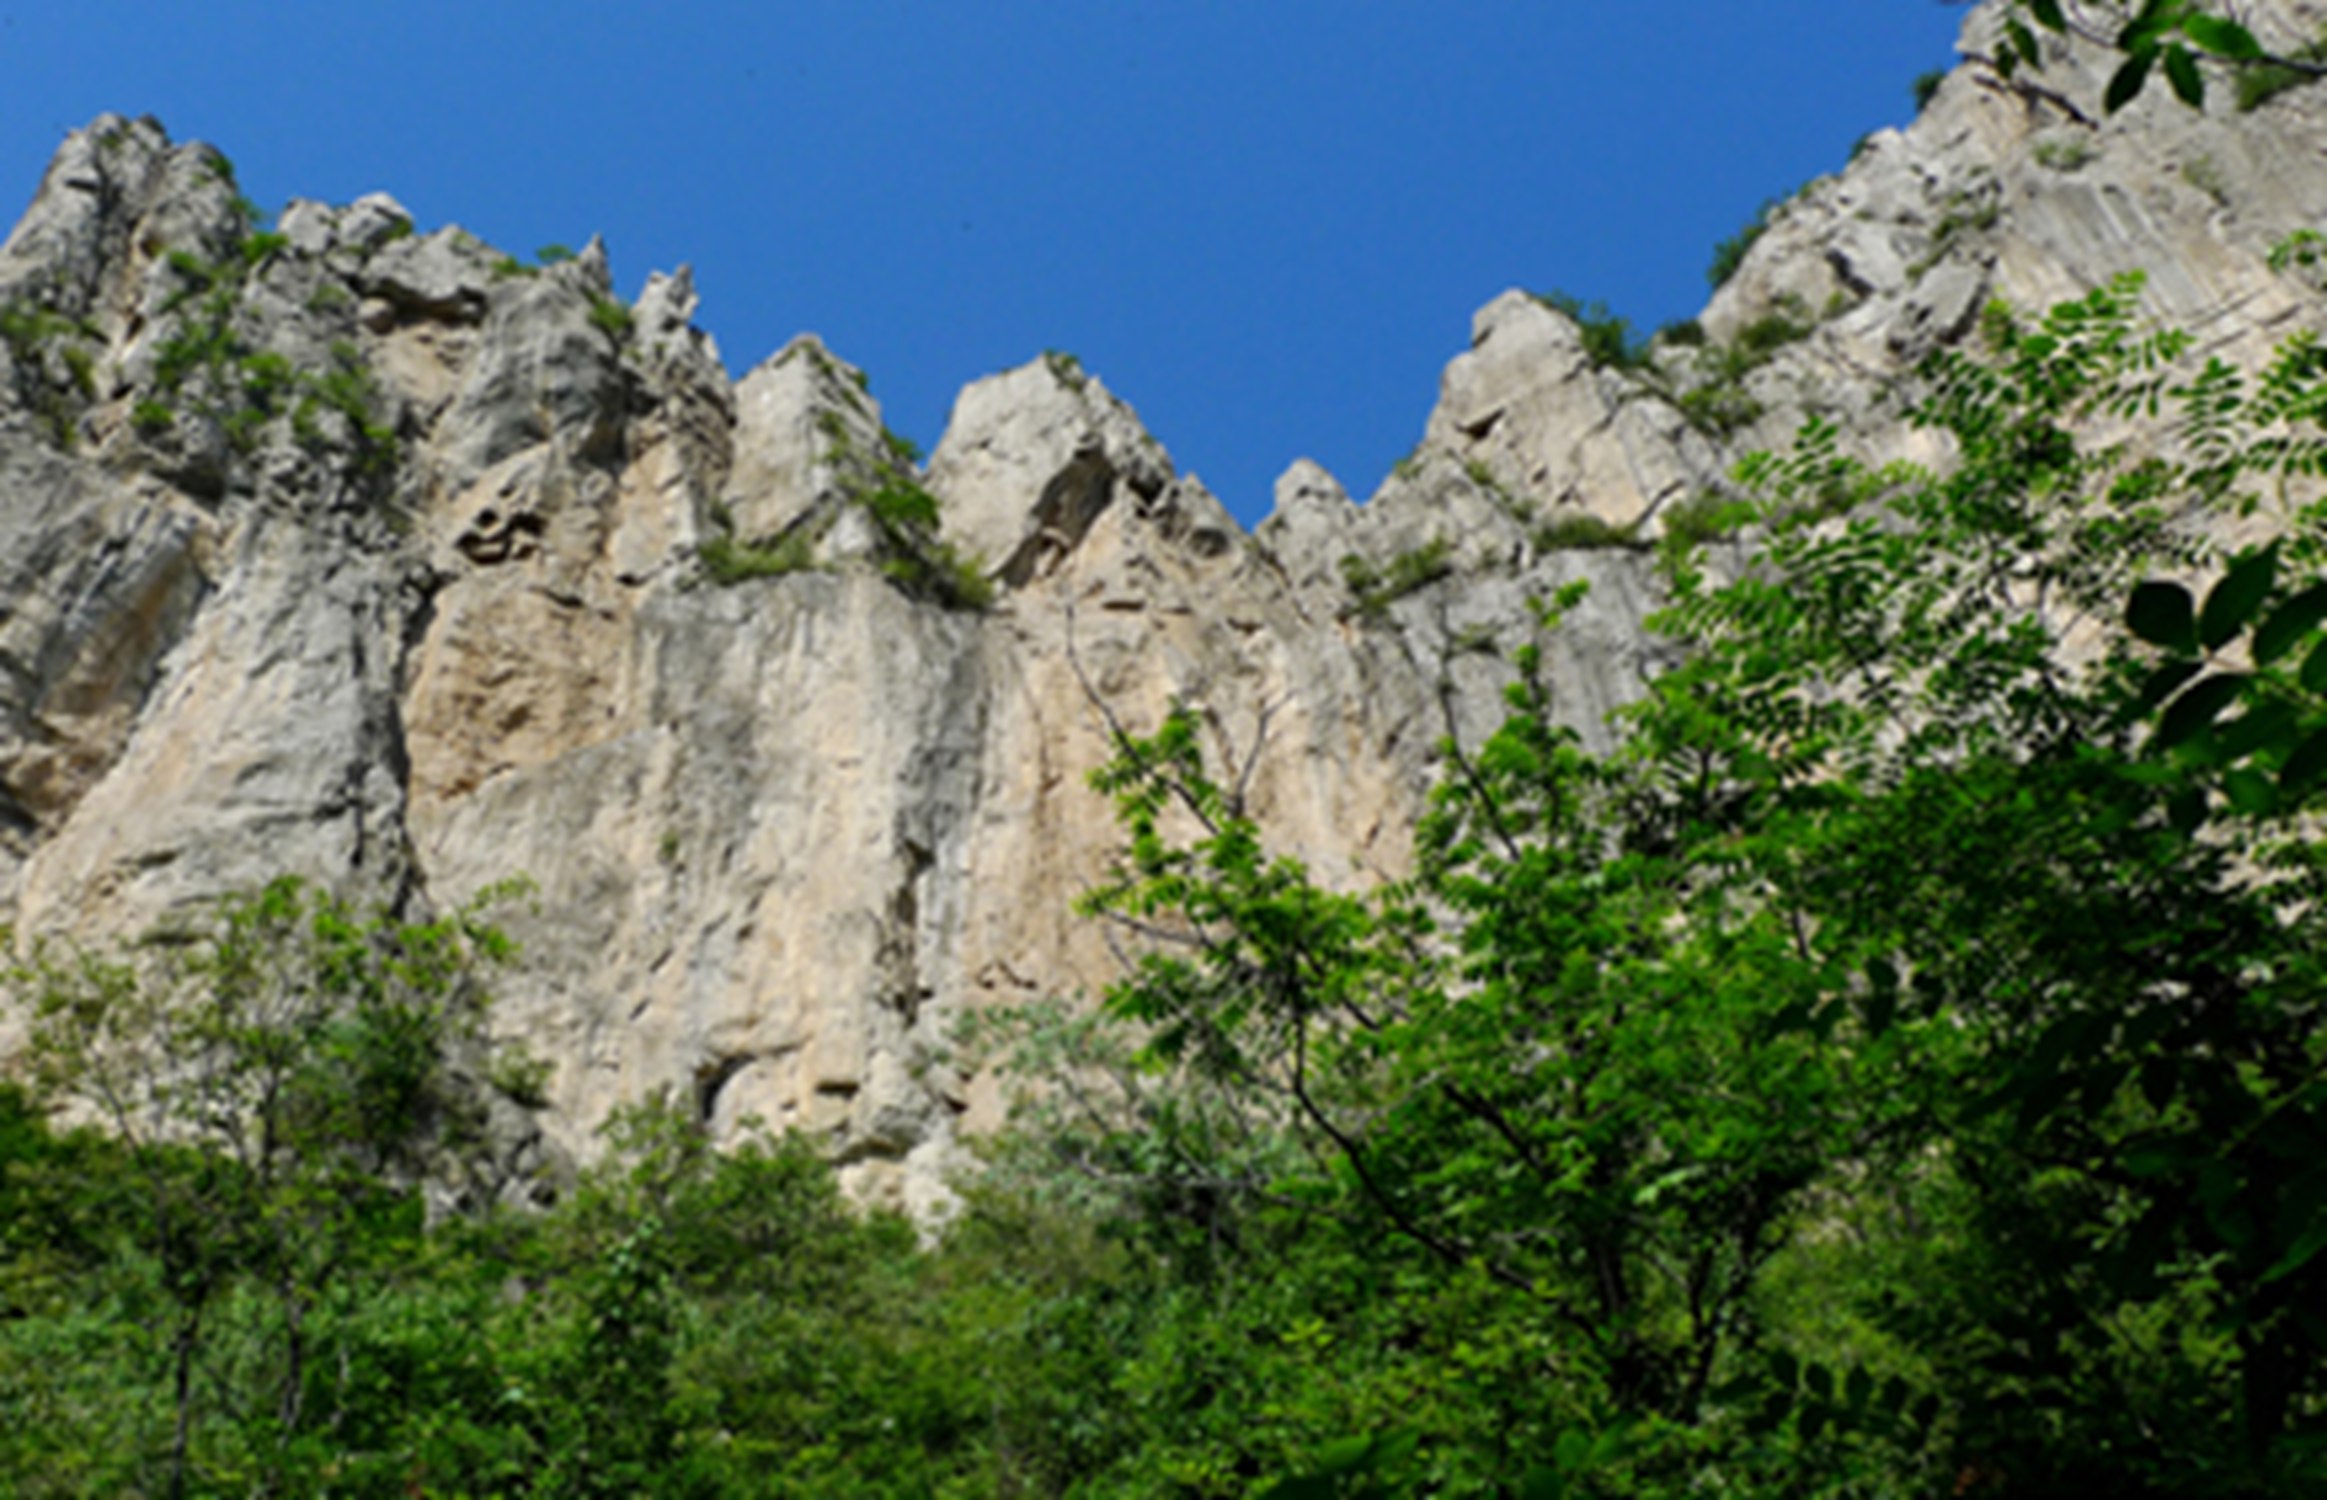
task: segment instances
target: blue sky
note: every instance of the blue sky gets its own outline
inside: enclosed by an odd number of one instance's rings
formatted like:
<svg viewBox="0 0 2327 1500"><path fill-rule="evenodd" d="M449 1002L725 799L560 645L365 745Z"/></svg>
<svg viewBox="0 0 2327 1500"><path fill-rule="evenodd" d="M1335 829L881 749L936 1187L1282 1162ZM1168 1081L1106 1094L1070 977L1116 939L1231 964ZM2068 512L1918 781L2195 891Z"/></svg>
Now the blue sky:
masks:
<svg viewBox="0 0 2327 1500"><path fill-rule="evenodd" d="M1053 348L1076 352L1249 524L1267 511L1272 480L1296 456L1316 457L1362 497L1419 436L1444 362L1466 346L1470 312L1509 286L1569 290L1651 326L1700 307L1709 250L1766 199L1841 165L1859 134L1909 118L1914 75L1950 63L1962 10L1933 0L1131 0L593 5L516 3L88 5L86 0L0 1L0 200L11 223L63 133L106 109L157 115L176 137L219 144L261 205L390 190L428 227L452 221L515 253L604 234L626 296L653 270L691 261L705 302L699 316L738 373L809 328L870 373L892 427L932 447L961 384Z"/></svg>

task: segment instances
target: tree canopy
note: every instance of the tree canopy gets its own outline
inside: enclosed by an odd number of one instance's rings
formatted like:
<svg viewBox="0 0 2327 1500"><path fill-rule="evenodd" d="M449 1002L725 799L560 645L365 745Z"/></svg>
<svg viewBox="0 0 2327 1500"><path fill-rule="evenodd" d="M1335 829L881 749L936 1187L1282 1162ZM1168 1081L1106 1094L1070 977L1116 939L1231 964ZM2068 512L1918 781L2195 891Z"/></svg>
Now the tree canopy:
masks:
<svg viewBox="0 0 2327 1500"><path fill-rule="evenodd" d="M2327 789L2327 353L2299 333L2260 371L2192 360L2188 339L2144 327L2130 280L2027 320L2001 308L1917 374L1914 415L1954 457L1941 469L1861 463L1824 424L1740 467L1721 522L1663 545L1673 660L1595 754L1565 721L1542 647L1578 602L1573 589L1537 601L1497 732L1449 745L1404 879L1331 889L1281 852L1188 704L1119 744L1097 783L1121 816L1121 859L1084 905L1143 955L1097 1006L1053 999L985 1017L969 1043L1038 1085L941 1232L846 1208L814 1142L757 1133L718 1153L693 1114L655 1101L615 1119L598 1163L531 1211L439 1186L484 1097L526 1093L531 1074L484 1051L482 971L507 949L476 912L406 924L288 882L224 906L211 922L118 952L21 945L10 987L35 1020L40 1068L0 1096L0 1467L16 1494L1342 1495L2310 1495L2327 1479L2327 859L2318 817Z"/></svg>

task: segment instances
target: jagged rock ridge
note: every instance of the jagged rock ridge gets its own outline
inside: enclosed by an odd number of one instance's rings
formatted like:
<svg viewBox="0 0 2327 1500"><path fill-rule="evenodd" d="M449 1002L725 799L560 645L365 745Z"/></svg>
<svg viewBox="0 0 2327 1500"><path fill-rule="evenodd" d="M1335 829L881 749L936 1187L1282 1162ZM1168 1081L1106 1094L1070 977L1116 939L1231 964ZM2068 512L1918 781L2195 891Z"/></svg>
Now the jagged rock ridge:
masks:
<svg viewBox="0 0 2327 1500"><path fill-rule="evenodd" d="M2273 240L2327 217L2327 90L2196 118L2159 98L2103 122L2098 60L2063 52L2032 92L1969 61L1908 131L1884 133L1785 208L1702 318L1705 347L1663 342L1643 369L1596 368L1574 323L1521 293L1482 309L1413 456L1363 506L1312 463L1287 471L1274 514L1249 537L1096 377L1045 359L969 386L925 468L889 436L859 373L809 335L731 383L680 271L616 302L599 246L561 265L523 266L452 227L424 233L384 194L338 208L301 201L259 232L216 152L110 116L69 137L0 260L0 919L26 929L127 930L288 869L413 909L522 873L539 893L506 915L527 956L505 983L497 1021L552 1064L539 1146L579 1156L613 1106L667 1088L723 1135L751 1116L822 1135L860 1192L932 1209L961 1132L999 1117L997 1084L962 1072L947 1043L954 1020L983 1005L1100 988L1115 971L1105 934L1069 915L1114 840L1087 773L1108 756L1105 714L1144 727L1176 699L1203 705L1219 755L1252 760L1251 797L1286 844L1334 881L1399 870L1439 736L1485 733L1535 598L1587 578L1587 606L1546 648L1568 712L1588 736L1653 666L1640 622L1656 597L1644 541L1809 413L1831 416L1867 452L1917 452L1888 387L1925 350L1963 335L1991 295L2034 304L2146 267L2163 313L2238 351L2318 316L2318 292L2264 263Z"/></svg>

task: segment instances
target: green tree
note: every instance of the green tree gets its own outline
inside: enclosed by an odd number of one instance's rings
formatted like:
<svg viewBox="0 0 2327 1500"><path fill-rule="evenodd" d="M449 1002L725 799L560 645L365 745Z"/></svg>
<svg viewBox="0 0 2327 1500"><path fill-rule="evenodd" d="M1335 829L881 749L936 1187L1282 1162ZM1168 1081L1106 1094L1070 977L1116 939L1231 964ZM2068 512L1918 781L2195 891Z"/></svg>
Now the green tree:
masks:
<svg viewBox="0 0 2327 1500"><path fill-rule="evenodd" d="M1450 746L1413 881L1358 895L1320 890L1205 765L1192 714L1123 743L1104 777L1128 833L1123 868L1090 902L1152 945L1108 1007L1141 1030L1152 1076L1135 1118L1168 1144L1139 1156L1119 1127L1114 1166L1210 1177L1215 1219L1270 1201L1373 1226L1438 1268L1499 1289L1505 1318L1534 1326L1547 1458L1622 1431L1635 1475L1711 1461L1779 1488L2088 1486L2119 1493L2294 1492L2318 1479L2327 1234L2318 846L2307 815L2327 752L2327 604L2316 488L2325 361L2301 338L2251 387L2219 366L2188 374L2179 336L2141 332L2127 281L2024 325L1992 311L1983 355L1936 358L1918 412L1960 455L1948 472L1864 468L1813 425L1792 454L1747 462L1760 543L1752 566L1718 575L1677 547L1662 628L1685 657L1624 718L1622 748L1595 758L1555 724L1536 656L1522 652L1511 720L1473 754ZM2284 541L2234 560L2202 600L2152 576L2220 570L2208 529L2239 515L2268 518ZM2168 409L2163 452L2088 439L2095 424ZM1292 1143L1269 1158L1220 1151L1219 1118ZM1807 1265L1841 1276L1818 1307L1801 1303Z"/></svg>
<svg viewBox="0 0 2327 1500"><path fill-rule="evenodd" d="M231 1385L233 1414L244 1431L260 1434L256 1459L276 1489L288 1487L304 1441L317 1425L312 1325L376 1241L415 1229L411 1188L473 1126L474 1083L455 1076L459 1053L481 1062L485 995L475 971L508 955L509 943L471 907L429 924L365 914L292 879L223 903L210 919L114 953L30 943L5 973L9 988L31 1016L33 1076L44 1090L98 1122L111 1137L136 1195L135 1241L170 1312L166 1349L169 1428L161 1487L173 1495L187 1490L206 1392ZM248 1305L229 1308L230 1294L266 1305L258 1357L205 1371L218 1318L256 1316Z"/></svg>

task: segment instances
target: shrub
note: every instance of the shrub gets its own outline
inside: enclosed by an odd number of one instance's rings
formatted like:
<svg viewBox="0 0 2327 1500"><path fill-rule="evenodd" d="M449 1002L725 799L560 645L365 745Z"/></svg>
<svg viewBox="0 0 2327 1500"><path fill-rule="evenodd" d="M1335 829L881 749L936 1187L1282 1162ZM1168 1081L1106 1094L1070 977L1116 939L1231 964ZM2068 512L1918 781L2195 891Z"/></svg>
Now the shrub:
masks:
<svg viewBox="0 0 2327 1500"><path fill-rule="evenodd" d="M918 468L924 456L920 447L911 439L884 428L880 439L888 460L893 466L904 469Z"/></svg>
<svg viewBox="0 0 2327 1500"><path fill-rule="evenodd" d="M0 304L0 341L6 344L15 359L26 360L45 336L46 310L14 303Z"/></svg>
<svg viewBox="0 0 2327 1500"><path fill-rule="evenodd" d="M286 234L274 231L251 233L241 241L238 250L245 266L254 269L271 256L289 247L291 238Z"/></svg>
<svg viewBox="0 0 2327 1500"><path fill-rule="evenodd" d="M882 574L909 592L928 596L945 606L979 612L990 607L996 596L993 582L978 559L960 553L951 543L935 539L922 539L882 562Z"/></svg>
<svg viewBox="0 0 2327 1500"><path fill-rule="evenodd" d="M1916 110L1919 114L1928 107L1948 75L1947 69L1933 69L1920 74L1912 81L1911 88Z"/></svg>
<svg viewBox="0 0 2327 1500"><path fill-rule="evenodd" d="M1779 348L1807 337L1813 329L1799 303L1785 303L1739 330L1736 347L1757 365L1765 362Z"/></svg>
<svg viewBox="0 0 2327 1500"><path fill-rule="evenodd" d="M2268 264L2273 271L2282 274L2294 274L2315 286L2319 284L2323 267L2327 267L2327 236L2315 230L2306 228L2297 230L2273 244L2268 253Z"/></svg>
<svg viewBox="0 0 2327 1500"><path fill-rule="evenodd" d="M1990 183L1972 191L1959 191L1950 195L1947 206L1933 227L1931 249L1907 269L1910 281L1918 280L1945 255L1964 234L1988 230L1999 220L2001 208Z"/></svg>
<svg viewBox="0 0 2327 1500"><path fill-rule="evenodd" d="M1639 537L1637 524L1620 526L1588 513L1577 512L1560 516L1537 530L1532 540L1538 551L1585 550L1620 548L1637 550L1644 545Z"/></svg>
<svg viewBox="0 0 2327 1500"><path fill-rule="evenodd" d="M1088 378L1078 357L1071 353L1055 349L1046 349L1041 356L1046 368L1059 383L1078 392L1085 388Z"/></svg>
<svg viewBox="0 0 2327 1500"><path fill-rule="evenodd" d="M805 538L794 534L766 547L743 543L730 536L716 536L705 540L698 548L698 556L710 581L720 586L730 586L754 579L781 576L814 568L813 551Z"/></svg>
<svg viewBox="0 0 2327 1500"><path fill-rule="evenodd" d="M374 416L378 389L356 346L343 340L331 344L332 368L311 382L312 399L344 416L357 436L359 467L381 473L392 467L397 456L395 431Z"/></svg>
<svg viewBox="0 0 2327 1500"><path fill-rule="evenodd" d="M287 357L275 351L260 351L244 356L240 361L244 394L247 401L262 413L272 413L278 399L296 383L296 372Z"/></svg>
<svg viewBox="0 0 2327 1500"><path fill-rule="evenodd" d="M2237 107L2243 112L2255 110L2281 94L2317 80L2317 74L2279 63L2264 63L2241 68L2237 75L2236 90ZM2289 60L2314 64L2327 63L2327 34L2293 52Z"/></svg>
<svg viewBox="0 0 2327 1500"><path fill-rule="evenodd" d="M2038 164L2054 171L2072 172L2089 163L2097 153L2097 148L2088 137L2081 135L2046 137L2036 142L2032 154Z"/></svg>
<svg viewBox="0 0 2327 1500"><path fill-rule="evenodd" d="M552 243L543 246L536 251L536 262L544 267L573 261L576 257L575 253L571 248L561 243Z"/></svg>
<svg viewBox="0 0 2327 1500"><path fill-rule="evenodd" d="M74 387L84 399L93 400L97 393L94 356L83 344L71 343L62 347L61 356Z"/></svg>
<svg viewBox="0 0 2327 1500"><path fill-rule="evenodd" d="M132 409L131 422L135 431L144 436L152 437L168 430L174 425L175 414L166 404L146 398L137 402Z"/></svg>
<svg viewBox="0 0 2327 1500"><path fill-rule="evenodd" d="M221 425L230 446L235 453L246 456L256 450L260 428L266 419L266 414L254 408L242 407L228 413L223 418Z"/></svg>
<svg viewBox="0 0 2327 1500"><path fill-rule="evenodd" d="M1406 551L1393 558L1387 568L1377 569L1371 562L1355 554L1345 555L1340 563L1343 578L1354 597L1354 611L1363 619L1375 623L1385 617L1388 605L1452 574L1451 544L1441 536L1420 547Z"/></svg>
<svg viewBox="0 0 2327 1500"><path fill-rule="evenodd" d="M922 532L933 531L938 524L939 514L937 500L920 486L899 477L864 496L863 503L876 519L893 532L901 528Z"/></svg>
<svg viewBox="0 0 2327 1500"><path fill-rule="evenodd" d="M1750 250L1767 228L1778 205L1777 199L1765 202L1736 234L1716 244L1707 274L1711 287L1716 291L1732 279Z"/></svg>
<svg viewBox="0 0 2327 1500"><path fill-rule="evenodd" d="M216 369L232 357L235 344L230 331L224 323L212 323L198 328L182 330L164 341L158 350L155 367L156 380L165 392L176 392L193 372L199 369Z"/></svg>
<svg viewBox="0 0 2327 1500"><path fill-rule="evenodd" d="M1761 401L1732 381L1715 381L1688 391L1679 399L1677 406L1682 415L1693 427L1714 437L1727 438L1761 418L1765 409Z"/></svg>
<svg viewBox="0 0 2327 1500"><path fill-rule="evenodd" d="M618 339L627 335L632 327L633 315L629 307L616 299L593 294L588 317L592 325Z"/></svg>
<svg viewBox="0 0 2327 1500"><path fill-rule="evenodd" d="M1665 507L1659 514L1663 535L1669 544L1681 547L1702 545L1733 533L1751 522L1755 513L1750 504L1716 493L1706 493Z"/></svg>
<svg viewBox="0 0 2327 1500"><path fill-rule="evenodd" d="M1587 357L1595 368L1635 369L1647 363L1648 343L1635 337L1628 319L1612 314L1603 300L1587 303L1567 292L1557 290L1534 294L1536 301L1566 316L1578 326Z"/></svg>

